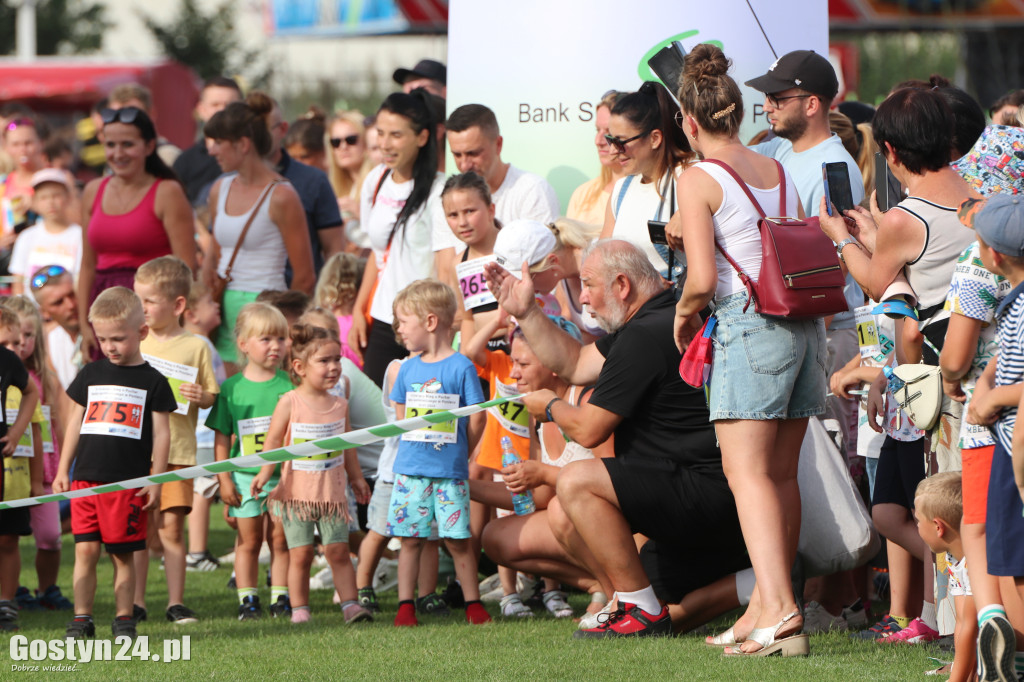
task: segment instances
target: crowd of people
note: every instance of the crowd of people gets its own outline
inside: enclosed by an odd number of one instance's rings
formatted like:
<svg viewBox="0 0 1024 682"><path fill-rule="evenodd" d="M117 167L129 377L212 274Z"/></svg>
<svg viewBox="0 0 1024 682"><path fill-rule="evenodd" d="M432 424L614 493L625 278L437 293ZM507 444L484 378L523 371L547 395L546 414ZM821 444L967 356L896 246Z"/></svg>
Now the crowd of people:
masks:
<svg viewBox="0 0 1024 682"><path fill-rule="evenodd" d="M839 629L885 644L918 644L954 634L955 660L942 671L958 680L1024 680L1024 434L1013 430L1024 374L1024 206L1024 91L1011 92L988 112L943 77L898 83L878 106L836 100L839 82L828 60L808 50L787 53L747 85L762 93L769 129L742 141L743 99L721 49L704 43L687 55L679 83L604 94L594 118L601 174L574 191L565 216L545 178L505 162L498 118L484 103L445 109L446 69L431 59L393 74L399 86L372 114L314 108L289 124L272 97L218 77L204 84L195 112L203 127L194 146L180 151L158 135L146 89L121 85L94 109L106 170L83 187L49 149L46 121L18 104L3 109L2 250L12 292L0 302L3 500L81 489L254 453L497 398L497 407L355 449L132 490L0 511L0 627L16 630L21 612L44 608L72 611L67 637L94 636L95 570L104 550L115 563L113 634L134 636L145 617L147 567L163 561L170 621L187 625L203 616L187 606L186 573L219 567L207 544L212 503L219 499L236 534L233 579L240 621L261 617L259 556L269 545L269 614L309 622L310 569L319 555L329 567L315 581L333 586L346 623L372 620L381 610L372 579L391 538L398 538L396 627L462 608L469 623L488 623L490 600L504 617L573 616L568 590L588 595L575 637L650 636L689 631L739 607L743 611L727 631L705 638L727 656L808 655L810 633ZM824 318L793 319L759 313L748 305L763 262L759 218L764 213L817 220L836 247L847 310ZM810 442L841 464L840 486L863 482L871 519L887 550L820 571L800 526L816 509L798 483ZM913 423L913 398L899 398L906 365L920 365L946 396L935 425ZM703 334L714 349L702 387L682 381L679 360ZM846 166L854 209L836 212L821 177L826 163ZM75 537L73 603L57 587L62 531ZM37 589L24 588L18 538L35 535ZM440 540L454 565L455 581L437 591ZM651 243L648 221L664 223L667 244ZM499 566L495 578L479 583L481 557ZM887 587L863 567L868 559L887 568ZM870 628L871 603L887 600L888 612ZM941 616L947 594L955 599L955 619Z"/></svg>

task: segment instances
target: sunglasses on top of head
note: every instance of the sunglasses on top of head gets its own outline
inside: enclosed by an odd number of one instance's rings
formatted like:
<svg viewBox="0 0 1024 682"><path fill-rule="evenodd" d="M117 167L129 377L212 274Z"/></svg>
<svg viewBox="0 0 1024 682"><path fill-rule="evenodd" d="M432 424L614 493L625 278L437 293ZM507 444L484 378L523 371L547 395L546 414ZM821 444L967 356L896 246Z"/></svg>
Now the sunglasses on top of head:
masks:
<svg viewBox="0 0 1024 682"><path fill-rule="evenodd" d="M117 122L128 124L133 124L141 113L141 109L130 106L117 109L103 109L100 113L103 124L105 125Z"/></svg>

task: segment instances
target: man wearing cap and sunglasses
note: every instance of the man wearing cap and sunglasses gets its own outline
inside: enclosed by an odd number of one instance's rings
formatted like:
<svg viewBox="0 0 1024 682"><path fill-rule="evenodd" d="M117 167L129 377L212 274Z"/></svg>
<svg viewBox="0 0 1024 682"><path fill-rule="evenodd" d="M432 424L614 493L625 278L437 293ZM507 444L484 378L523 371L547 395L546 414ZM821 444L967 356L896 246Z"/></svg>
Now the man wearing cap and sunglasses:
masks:
<svg viewBox="0 0 1024 682"><path fill-rule="evenodd" d="M794 179L805 216L816 216L824 190L822 163L844 162L848 168L854 205L859 204L864 198L863 180L857 163L844 147L840 138L830 130L829 111L838 90L838 80L834 69L828 59L810 50L798 50L786 54L775 61L764 75L746 82L748 86L765 93L764 111L775 138L752 147L755 151L778 160ZM833 317L828 327L829 376L859 354L853 310L863 304L863 291L848 274L844 291L851 310ZM825 418L838 421L847 455L852 458L856 455L857 401L831 396L827 401ZM813 614L805 620L805 632L812 631L818 618L830 621L836 618L826 610L838 611L856 599L850 582L843 585L848 589L845 600L840 588L828 590L820 599L833 598L823 606L822 614Z"/></svg>
<svg viewBox="0 0 1024 682"><path fill-rule="evenodd" d="M404 68L397 68L393 75L393 80L402 87L402 91L407 94L418 88L424 88L429 92L442 98L446 98L446 66L438 61L427 59L419 61L412 69Z"/></svg>

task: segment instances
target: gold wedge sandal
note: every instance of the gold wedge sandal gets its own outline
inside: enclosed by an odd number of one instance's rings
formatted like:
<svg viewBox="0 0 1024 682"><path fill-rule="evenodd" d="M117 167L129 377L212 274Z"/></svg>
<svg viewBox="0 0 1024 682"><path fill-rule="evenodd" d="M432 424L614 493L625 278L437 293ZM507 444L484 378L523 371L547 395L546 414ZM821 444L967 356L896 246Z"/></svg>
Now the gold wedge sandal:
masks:
<svg viewBox="0 0 1024 682"><path fill-rule="evenodd" d="M783 657L802 656L809 656L809 638L807 634L797 633L777 639L775 635L791 620L801 614L798 610L789 614L773 627L763 628L755 628L746 641L754 641L760 644L762 648L749 653L743 651L737 646L729 646L723 650L724 656L743 656L762 657L778 655Z"/></svg>

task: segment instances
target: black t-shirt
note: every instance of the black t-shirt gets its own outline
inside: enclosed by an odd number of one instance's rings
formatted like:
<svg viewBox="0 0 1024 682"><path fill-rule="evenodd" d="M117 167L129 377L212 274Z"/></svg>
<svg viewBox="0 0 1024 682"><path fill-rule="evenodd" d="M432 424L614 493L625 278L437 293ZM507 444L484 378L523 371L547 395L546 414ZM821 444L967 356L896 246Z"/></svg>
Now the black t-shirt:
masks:
<svg viewBox="0 0 1024 682"><path fill-rule="evenodd" d="M117 366L105 358L85 366L66 390L70 398L86 408L76 452L74 479L84 481L113 482L148 475L151 467L153 441L152 412L174 412L177 404L167 379L147 363L133 366Z"/></svg>
<svg viewBox="0 0 1024 682"><path fill-rule="evenodd" d="M184 188L190 203L195 207L205 206L211 185L222 175L222 171L215 158L209 155L206 146L205 138L201 138L192 146L182 152L174 162L173 168Z"/></svg>
<svg viewBox="0 0 1024 682"><path fill-rule="evenodd" d="M0 437L6 436L8 430L6 409L8 388L12 385L24 392L29 380L28 373L18 355L3 346L0 346L0 418ZM3 499L4 484L2 463L0 463L0 500Z"/></svg>
<svg viewBox="0 0 1024 682"><path fill-rule="evenodd" d="M721 457L715 439L703 390L690 387L681 380L678 371L681 356L674 343L673 327L676 301L672 290L666 290L649 299L620 330L596 340L596 347L606 359L590 402L624 418L614 432L616 457L640 457L668 459L694 470L722 474Z"/></svg>

